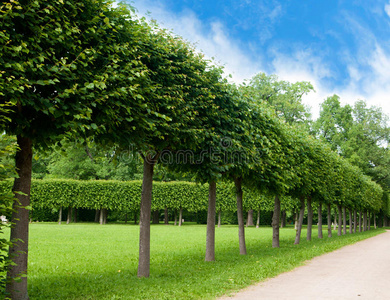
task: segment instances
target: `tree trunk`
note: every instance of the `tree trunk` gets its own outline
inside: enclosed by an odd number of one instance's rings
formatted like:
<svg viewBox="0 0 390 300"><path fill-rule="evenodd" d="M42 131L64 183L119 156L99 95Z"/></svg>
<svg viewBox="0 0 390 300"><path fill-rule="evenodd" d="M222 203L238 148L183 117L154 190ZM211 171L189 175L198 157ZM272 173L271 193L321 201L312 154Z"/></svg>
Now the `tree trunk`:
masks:
<svg viewBox="0 0 390 300"><path fill-rule="evenodd" d="M95 213L95 217L94 222L97 223L99 222L100 210L101 209L96 209Z"/></svg>
<svg viewBox="0 0 390 300"><path fill-rule="evenodd" d="M239 243L239 247L240 255L246 255L247 253L246 249L245 236L245 228L243 214L243 199L242 182L242 178L235 178L234 183L235 181L236 195L237 207L238 227ZM253 215L253 209L252 211L252 217ZM248 218L249 216L249 211L248 213Z"/></svg>
<svg viewBox="0 0 390 300"><path fill-rule="evenodd" d="M67 224L71 223L72 219L72 216L73 208L69 206L68 209L67 220Z"/></svg>
<svg viewBox="0 0 390 300"><path fill-rule="evenodd" d="M137 225L138 216L140 212L137 210L138 211L134 211L134 225Z"/></svg>
<svg viewBox="0 0 390 300"><path fill-rule="evenodd" d="M175 209L174 212L174 226L178 225L177 224L177 209Z"/></svg>
<svg viewBox="0 0 390 300"><path fill-rule="evenodd" d="M29 216L29 211L27 208L30 204L31 179L32 165L32 141L28 138L17 136L17 143L19 147L15 156L15 166L19 177L14 179L13 192L21 192L14 195L20 202L14 201L13 206L14 211L12 215L11 222L15 225L11 227L10 241L15 241L9 249L9 257L14 264L9 266L7 276L8 280L6 286L6 291L9 297L14 300L24 299L29 299L27 287L27 272L28 250ZM26 275L19 280L13 280L21 275Z"/></svg>
<svg viewBox="0 0 390 300"><path fill-rule="evenodd" d="M332 204L328 203L327 210L327 214L328 236L329 238L332 237L332 227L331 216L332 218L331 211L331 205Z"/></svg>
<svg viewBox="0 0 390 300"><path fill-rule="evenodd" d="M102 208L100 209L99 224L102 225L104 224L104 209Z"/></svg>
<svg viewBox="0 0 390 300"><path fill-rule="evenodd" d="M247 225L246 223L247 228L249 226L254 226L253 217L253 209L252 209L248 211L247 220Z"/></svg>
<svg viewBox="0 0 390 300"><path fill-rule="evenodd" d="M355 208L354 211L354 227L353 232L356 233L357 225L357 212Z"/></svg>
<svg viewBox="0 0 390 300"><path fill-rule="evenodd" d="M165 225L169 225L168 213L168 209L169 208L165 207L164 214L164 223Z"/></svg>
<svg viewBox="0 0 390 300"><path fill-rule="evenodd" d="M334 225L333 230L336 230L338 226L337 221L337 207L335 207L334 214L335 214L334 217Z"/></svg>
<svg viewBox="0 0 390 300"><path fill-rule="evenodd" d="M216 182L212 180L209 184L209 197L208 206L207 225L206 248L205 262L206 261L214 261L215 259L215 225L216 203Z"/></svg>
<svg viewBox="0 0 390 300"><path fill-rule="evenodd" d="M374 223L374 229L377 229L376 216L375 212L373 215Z"/></svg>
<svg viewBox="0 0 390 300"><path fill-rule="evenodd" d="M299 214L299 210L295 213L295 217L294 228L296 230L298 230Z"/></svg>
<svg viewBox="0 0 390 300"><path fill-rule="evenodd" d="M352 215L352 211L353 210L349 209L349 233L352 234L353 232Z"/></svg>
<svg viewBox="0 0 390 300"><path fill-rule="evenodd" d="M371 212L368 212L368 230L371 230Z"/></svg>
<svg viewBox="0 0 390 300"><path fill-rule="evenodd" d="M149 154L144 158L143 173L143 178L140 211L140 227L139 250L139 260L137 276L140 277L149 277L150 273L150 225L151 211L152 199L153 177L154 167L157 161L158 157L153 157Z"/></svg>
<svg viewBox="0 0 390 300"><path fill-rule="evenodd" d="M285 226L287 225L286 218L286 210L282 210L281 217L281 228L287 227Z"/></svg>
<svg viewBox="0 0 390 300"><path fill-rule="evenodd" d="M218 227L221 227L221 208L218 213Z"/></svg>
<svg viewBox="0 0 390 300"><path fill-rule="evenodd" d="M300 240L301 233L303 221L305 209L305 198L303 197L300 198L301 205L297 227L295 242L294 244L299 244Z"/></svg>
<svg viewBox="0 0 390 300"><path fill-rule="evenodd" d="M275 196L274 201L274 211L272 221L273 234L272 245L273 248L279 248L279 228L280 214L280 210L281 206L280 199L278 196Z"/></svg>
<svg viewBox="0 0 390 300"><path fill-rule="evenodd" d="M362 211L359 211L359 232L362 232Z"/></svg>
<svg viewBox="0 0 390 300"><path fill-rule="evenodd" d="M338 213L338 236L341 236L342 234L342 210L341 205L337 205Z"/></svg>
<svg viewBox="0 0 390 300"><path fill-rule="evenodd" d="M367 211L364 211L363 214L363 231L367 231Z"/></svg>
<svg viewBox="0 0 390 300"><path fill-rule="evenodd" d="M257 213L257 217L256 228L259 228L260 226L260 208Z"/></svg>
<svg viewBox="0 0 390 300"><path fill-rule="evenodd" d="M388 225L388 218L385 212L383 220L383 227L387 227Z"/></svg>
<svg viewBox="0 0 390 300"><path fill-rule="evenodd" d="M312 233L312 227L313 215L312 204L312 200L310 196L308 197L307 198L308 213L307 224L307 240L310 241L311 241Z"/></svg>
<svg viewBox="0 0 390 300"><path fill-rule="evenodd" d="M106 209L104 209L103 212L103 225L106 225L107 223L108 210Z"/></svg>
<svg viewBox="0 0 390 300"><path fill-rule="evenodd" d="M182 207L180 207L179 216L179 226L182 226Z"/></svg>
<svg viewBox="0 0 390 300"><path fill-rule="evenodd" d="M318 238L322 239L323 238L322 227L322 203L320 200L318 208Z"/></svg>
<svg viewBox="0 0 390 300"><path fill-rule="evenodd" d="M346 210L345 206L342 207L343 219L343 235L347 234L346 233Z"/></svg>
<svg viewBox="0 0 390 300"><path fill-rule="evenodd" d="M59 212L58 224L61 225L62 219L62 207L61 205Z"/></svg>
<svg viewBox="0 0 390 300"><path fill-rule="evenodd" d="M153 214L152 223L155 224L159 224L160 211L159 210L155 210L154 212L153 210Z"/></svg>

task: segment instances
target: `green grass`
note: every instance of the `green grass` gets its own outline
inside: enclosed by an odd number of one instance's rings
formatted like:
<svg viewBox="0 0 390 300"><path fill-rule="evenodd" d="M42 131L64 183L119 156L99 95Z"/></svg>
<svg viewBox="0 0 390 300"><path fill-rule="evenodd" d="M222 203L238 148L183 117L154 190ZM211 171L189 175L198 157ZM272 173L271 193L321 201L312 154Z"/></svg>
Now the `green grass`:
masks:
<svg viewBox="0 0 390 300"><path fill-rule="evenodd" d="M271 248L272 228L247 228L246 233L248 256L240 256L238 248L238 230L236 226L224 226L216 229L216 262L204 262L206 231L205 225L195 225L178 227L159 225L151 226L151 277L141 279L137 277L139 227L132 225L112 225L82 224L60 225L48 223L30 224L29 273L29 293L31 299L162 299L211 299L236 290L294 268L311 258L383 232L383 229L339 237L334 231L334 238L320 240L314 237L312 242L306 242L306 231L303 229L301 245L293 245L296 230L292 228L281 229L281 248L275 249Z"/></svg>

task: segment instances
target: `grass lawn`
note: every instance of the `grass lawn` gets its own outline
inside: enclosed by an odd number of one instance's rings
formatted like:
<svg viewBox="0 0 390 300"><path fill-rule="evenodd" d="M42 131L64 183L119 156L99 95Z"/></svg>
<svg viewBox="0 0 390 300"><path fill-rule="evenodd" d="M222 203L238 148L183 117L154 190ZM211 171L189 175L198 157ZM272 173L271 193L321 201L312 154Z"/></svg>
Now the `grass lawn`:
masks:
<svg viewBox="0 0 390 300"><path fill-rule="evenodd" d="M246 236L248 256L240 256L238 246L238 226L224 226L216 229L216 262L204 262L206 234L206 225L186 225L181 227L161 225L151 225L151 277L141 279L137 277L139 227L134 225L117 225L79 224L61 225L50 223L36 223L30 225L29 274L29 289L30 299L161 299L211 299L292 269L313 257L378 234L385 231L381 229L339 237L333 232L334 238L316 239L317 229L313 230L313 242L306 242L306 230L302 231L301 245L293 245L296 230L289 228L281 229L280 249L271 248L272 228L246 228Z"/></svg>

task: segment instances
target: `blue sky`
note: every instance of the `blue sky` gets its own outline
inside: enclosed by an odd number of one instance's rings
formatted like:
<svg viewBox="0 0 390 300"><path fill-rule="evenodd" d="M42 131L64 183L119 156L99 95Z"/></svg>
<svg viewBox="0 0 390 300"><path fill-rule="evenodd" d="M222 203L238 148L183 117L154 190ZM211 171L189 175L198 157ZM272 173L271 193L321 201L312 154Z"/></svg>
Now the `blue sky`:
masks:
<svg viewBox="0 0 390 300"><path fill-rule="evenodd" d="M310 81L317 91L305 97L304 102L310 106L315 119L319 113L319 104L328 96L338 93L343 104L348 103L352 104L359 99L365 99L368 104L382 107L385 113L390 115L390 0L283 0L216 0L135 0L127 1L137 9L140 16L147 13L162 26L170 29L192 43L209 58L213 57L217 62L225 67L225 72L232 75L235 82L239 83L259 72L278 75L280 79L291 81Z"/></svg>

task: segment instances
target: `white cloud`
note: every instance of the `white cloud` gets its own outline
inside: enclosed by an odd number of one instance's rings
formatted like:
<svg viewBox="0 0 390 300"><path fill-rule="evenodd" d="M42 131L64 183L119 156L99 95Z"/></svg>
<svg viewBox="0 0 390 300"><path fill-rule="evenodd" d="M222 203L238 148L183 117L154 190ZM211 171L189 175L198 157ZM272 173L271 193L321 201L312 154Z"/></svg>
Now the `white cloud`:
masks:
<svg viewBox="0 0 390 300"><path fill-rule="evenodd" d="M203 52L208 59L213 58L219 64L225 67L224 71L226 75L231 74L234 82L240 83L245 79L250 78L262 68L261 63L261 58L255 62L249 59L247 54L240 48L240 42L229 37L228 31L220 21L216 20L210 23L204 23L190 10L184 11L178 15L170 13L161 3L146 1L136 1L136 6L142 16L149 10L152 18L157 20L160 25L168 29L172 29L174 33L181 36L195 45L197 49Z"/></svg>
<svg viewBox="0 0 390 300"><path fill-rule="evenodd" d="M305 48L297 48L291 53L283 53L275 49L267 50L270 62L268 69L264 66L265 59L257 49L250 49L251 45L244 45L230 36L228 30L219 20L215 19L209 22L202 22L192 10L186 10L178 14L173 14L158 1L144 0L136 0L134 4L142 16L149 10L154 19L164 27L172 30L192 43L209 58L214 57L216 61L225 66L225 74L232 74L235 83L241 83L244 79L248 79L260 71L279 75L280 79L287 80L291 82L310 81L314 87L317 93L311 93L303 98L305 104L311 107L313 118L319 117L320 103L329 96L335 94L339 95L342 104L353 104L360 99L366 100L368 104L382 107L386 114L390 115L390 52L382 45L378 44L375 35L350 15L345 15L345 22L350 32L355 38L358 48L355 53L344 52L343 57L349 76L345 78L336 86L327 85L331 81L338 76L321 56L320 52ZM258 58L252 60L247 53L258 53ZM275 19L281 12L281 8L276 7L274 13ZM390 3L385 8L390 17Z"/></svg>
<svg viewBox="0 0 390 300"><path fill-rule="evenodd" d="M390 3L388 4L386 4L384 8L385 11L388 16L390 17Z"/></svg>

